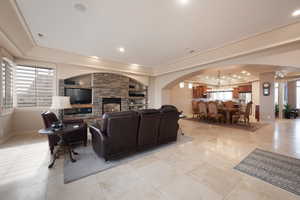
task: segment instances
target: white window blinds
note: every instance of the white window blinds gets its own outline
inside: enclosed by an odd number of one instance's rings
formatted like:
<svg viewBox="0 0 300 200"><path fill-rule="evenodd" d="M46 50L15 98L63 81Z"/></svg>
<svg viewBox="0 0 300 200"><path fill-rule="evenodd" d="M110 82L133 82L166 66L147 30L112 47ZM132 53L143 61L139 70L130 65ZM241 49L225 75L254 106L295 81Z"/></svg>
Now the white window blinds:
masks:
<svg viewBox="0 0 300 200"><path fill-rule="evenodd" d="M16 67L15 87L17 100L17 107L46 107L51 105L52 98L54 90L55 73L54 69L38 67L26 66L20 66L20 65Z"/></svg>
<svg viewBox="0 0 300 200"><path fill-rule="evenodd" d="M2 110L5 111L6 111L12 108L13 106L13 65L3 59L1 62L1 71L2 89Z"/></svg>

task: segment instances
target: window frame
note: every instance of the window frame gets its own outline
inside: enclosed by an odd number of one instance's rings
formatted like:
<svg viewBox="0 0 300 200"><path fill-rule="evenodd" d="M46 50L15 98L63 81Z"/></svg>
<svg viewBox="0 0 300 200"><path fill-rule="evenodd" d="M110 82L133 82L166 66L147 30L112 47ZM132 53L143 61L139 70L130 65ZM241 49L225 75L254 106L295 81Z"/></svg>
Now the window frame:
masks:
<svg viewBox="0 0 300 200"><path fill-rule="evenodd" d="M13 112L14 106L14 70L15 64L9 59L5 57L1 57L0 60L0 65L1 63L0 70L0 81L1 85L0 92L0 116L4 116L5 115L10 114ZM12 75L10 79L11 91L11 95L10 93L11 99L11 103L8 108L7 106L5 102L7 101L5 100L4 99L3 94L4 92L6 97L7 96L6 92L6 83L7 85L6 81L4 86L3 83L3 67L5 67L5 71L7 70L7 66L9 66L11 75ZM2 63L6 63L5 66L2 65ZM5 73L7 73L6 71ZM4 87L4 91L3 89Z"/></svg>
<svg viewBox="0 0 300 200"><path fill-rule="evenodd" d="M27 63L18 62L16 65L15 75L14 78L17 79L17 70L18 66L27 67L31 68L48 69L53 70L52 85L52 96L55 96L57 92L57 84L58 86L57 79L57 68L54 66L50 66L47 64L43 64L37 63L39 64L34 63L34 64L25 62ZM36 109L47 109L51 106L51 102L49 106L39 106L37 102L39 101L36 101L36 105L34 106L22 106L18 104L18 97L17 92L15 92L15 108L20 109L31 109L29 110ZM14 87L15 91L17 90L17 82L15 79L14 83ZM36 93L36 89L35 87L35 91Z"/></svg>

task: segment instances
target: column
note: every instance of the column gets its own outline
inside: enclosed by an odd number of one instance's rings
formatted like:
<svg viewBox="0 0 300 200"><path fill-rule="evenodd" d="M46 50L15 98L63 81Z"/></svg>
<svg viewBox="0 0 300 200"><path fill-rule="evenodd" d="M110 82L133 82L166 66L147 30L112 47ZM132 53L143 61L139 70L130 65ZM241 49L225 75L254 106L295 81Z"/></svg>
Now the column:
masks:
<svg viewBox="0 0 300 200"><path fill-rule="evenodd" d="M275 73L273 72L269 72L267 73L261 73L259 76L260 82L260 120L263 121L274 121L275 119L275 111L274 94L275 90L274 89L274 79ZM263 84L265 83L269 83L271 87L270 88L270 95L268 96L264 96L263 91Z"/></svg>
<svg viewBox="0 0 300 200"><path fill-rule="evenodd" d="M284 93L285 83L283 82L279 82L278 89L278 102L279 112L279 116L278 114L279 119L282 119L283 118L284 100Z"/></svg>

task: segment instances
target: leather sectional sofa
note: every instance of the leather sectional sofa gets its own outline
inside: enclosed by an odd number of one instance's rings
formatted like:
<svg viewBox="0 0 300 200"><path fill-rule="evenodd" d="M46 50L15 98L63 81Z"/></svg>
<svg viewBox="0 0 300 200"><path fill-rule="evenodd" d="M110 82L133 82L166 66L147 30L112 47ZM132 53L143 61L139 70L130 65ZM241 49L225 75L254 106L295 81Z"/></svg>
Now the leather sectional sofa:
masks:
<svg viewBox="0 0 300 200"><path fill-rule="evenodd" d="M150 109L142 110L137 112L133 111L129 111L113 113L107 113L103 115L103 119L101 122L94 125L90 125L90 132L92 136L92 145L95 152L98 156L103 158L107 161L108 160L116 159L128 154L154 147L160 144L171 142L177 140L179 113L175 107L169 106L165 106L160 109Z"/></svg>

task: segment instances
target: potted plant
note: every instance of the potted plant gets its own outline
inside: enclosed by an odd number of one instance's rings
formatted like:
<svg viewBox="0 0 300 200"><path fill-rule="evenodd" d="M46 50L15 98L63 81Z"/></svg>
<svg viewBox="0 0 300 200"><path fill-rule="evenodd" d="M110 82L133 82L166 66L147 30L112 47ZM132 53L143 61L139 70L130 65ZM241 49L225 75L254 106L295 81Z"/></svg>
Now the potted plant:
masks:
<svg viewBox="0 0 300 200"><path fill-rule="evenodd" d="M279 115L279 105L277 103L275 106L275 117L278 117Z"/></svg>
<svg viewBox="0 0 300 200"><path fill-rule="evenodd" d="M284 105L284 111L283 109L285 118L290 119L291 117L291 110L292 110L290 105L289 104L285 104L287 105Z"/></svg>

